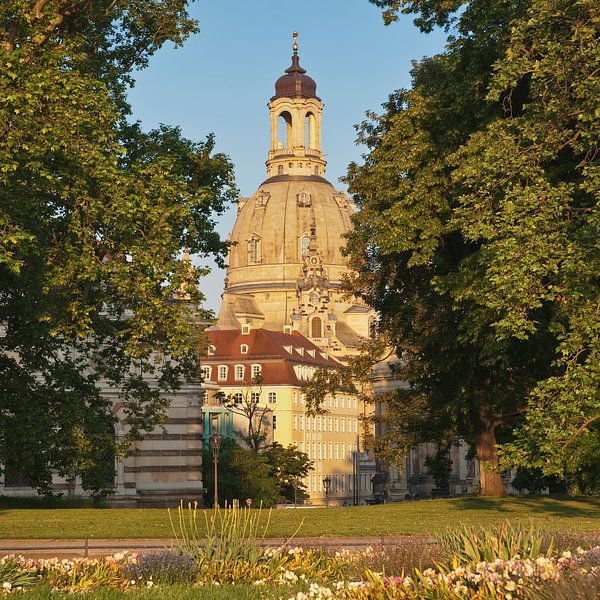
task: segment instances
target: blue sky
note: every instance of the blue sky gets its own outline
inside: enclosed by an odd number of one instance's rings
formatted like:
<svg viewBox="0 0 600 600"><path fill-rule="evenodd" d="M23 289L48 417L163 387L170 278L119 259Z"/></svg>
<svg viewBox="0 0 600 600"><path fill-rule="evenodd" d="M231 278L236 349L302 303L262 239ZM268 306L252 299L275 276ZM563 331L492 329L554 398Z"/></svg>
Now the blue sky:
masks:
<svg viewBox="0 0 600 600"><path fill-rule="evenodd" d="M268 99L274 94L274 82L290 64L292 31L299 31L300 63L317 82L317 93L325 104L323 120L323 146L328 164L328 178L337 188L344 189L337 179L345 174L348 163L360 159L361 148L355 145L356 133L353 126L363 120L366 110L378 111L391 91L409 85L411 61L440 52L446 39L442 31L423 35L413 26L411 16L403 16L398 23L385 28L379 9L365 0L199 0L190 5L190 14L200 22L200 33L190 38L182 48L165 47L152 58L149 67L137 75L137 82L129 96L135 119L139 119L146 130L163 123L180 126L185 136L194 140L204 139L210 132L215 134L218 151L228 154L234 163L238 188L243 196L250 196L265 178L265 164L269 141ZM224 273L214 267L213 273L201 281L201 289L207 298L206 307L218 311ZM233 208L219 220L219 230L225 237L231 230L235 217Z"/></svg>

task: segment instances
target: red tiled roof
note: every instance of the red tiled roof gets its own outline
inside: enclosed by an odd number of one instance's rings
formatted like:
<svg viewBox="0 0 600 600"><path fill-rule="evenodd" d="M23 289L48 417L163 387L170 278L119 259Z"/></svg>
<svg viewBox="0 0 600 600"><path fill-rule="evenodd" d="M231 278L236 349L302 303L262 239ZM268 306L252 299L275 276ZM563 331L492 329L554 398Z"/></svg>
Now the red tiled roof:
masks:
<svg viewBox="0 0 600 600"><path fill-rule="evenodd" d="M214 353L202 359L200 364L213 367L211 381L217 381L217 365L225 365L229 366L227 380L217 382L223 385L251 384L251 364L260 364L262 369L263 384L283 384L302 385L308 383L304 380L298 379L294 370L295 365L317 368L327 367L335 368L341 365L329 355L326 359L322 355L323 351L299 333L288 334L262 329L252 329L248 335L242 335L241 330L211 330L207 332L210 345L214 347ZM244 382L235 380L234 365L241 364L246 366ZM248 345L248 352L242 354L240 348L242 344ZM285 346L292 347L292 353L286 351ZM307 351L314 351L315 357L311 356ZM303 354L298 353L297 348L303 349Z"/></svg>

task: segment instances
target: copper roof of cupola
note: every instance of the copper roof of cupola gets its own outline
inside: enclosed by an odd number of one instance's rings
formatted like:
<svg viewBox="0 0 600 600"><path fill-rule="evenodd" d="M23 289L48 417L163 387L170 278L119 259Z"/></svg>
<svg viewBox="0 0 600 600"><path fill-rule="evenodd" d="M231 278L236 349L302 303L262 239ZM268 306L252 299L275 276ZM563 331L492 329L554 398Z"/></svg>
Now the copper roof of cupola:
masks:
<svg viewBox="0 0 600 600"><path fill-rule="evenodd" d="M298 52L297 35L294 31L293 53L291 66L285 70L285 75L281 76L276 82L275 87L275 95L273 98L287 97L294 98L302 97L307 98L316 98L316 83L310 76L306 75L306 70L300 66Z"/></svg>

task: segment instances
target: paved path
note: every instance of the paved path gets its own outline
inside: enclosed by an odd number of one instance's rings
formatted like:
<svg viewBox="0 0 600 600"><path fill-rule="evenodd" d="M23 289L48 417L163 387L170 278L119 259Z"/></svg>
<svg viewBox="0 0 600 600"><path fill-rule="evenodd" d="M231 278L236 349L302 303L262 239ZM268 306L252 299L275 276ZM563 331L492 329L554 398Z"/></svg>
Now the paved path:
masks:
<svg viewBox="0 0 600 600"><path fill-rule="evenodd" d="M64 540L50 539L12 540L0 539L0 556L8 554L20 554L35 558L56 556L61 558L91 556L104 556L126 550L139 553L146 553L158 551L172 546L174 540L166 539L78 539ZM407 535L403 536L353 537L296 537L288 544L292 546L358 549L381 544L406 546L418 543L434 543L434 539L428 536L420 535ZM269 538L264 540L264 545L276 547L283 545L286 541L282 538Z"/></svg>

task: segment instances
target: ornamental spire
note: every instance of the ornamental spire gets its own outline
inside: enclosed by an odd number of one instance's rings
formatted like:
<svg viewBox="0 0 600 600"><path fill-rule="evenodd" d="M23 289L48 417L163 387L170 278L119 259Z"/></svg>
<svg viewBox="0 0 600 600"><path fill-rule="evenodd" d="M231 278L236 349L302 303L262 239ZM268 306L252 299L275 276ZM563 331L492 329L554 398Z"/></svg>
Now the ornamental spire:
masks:
<svg viewBox="0 0 600 600"><path fill-rule="evenodd" d="M293 54L294 56L298 56L298 45L297 40L298 36L298 32L293 32L292 37L293 35L293 45L292 43Z"/></svg>

